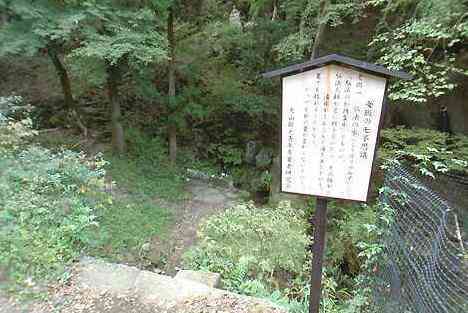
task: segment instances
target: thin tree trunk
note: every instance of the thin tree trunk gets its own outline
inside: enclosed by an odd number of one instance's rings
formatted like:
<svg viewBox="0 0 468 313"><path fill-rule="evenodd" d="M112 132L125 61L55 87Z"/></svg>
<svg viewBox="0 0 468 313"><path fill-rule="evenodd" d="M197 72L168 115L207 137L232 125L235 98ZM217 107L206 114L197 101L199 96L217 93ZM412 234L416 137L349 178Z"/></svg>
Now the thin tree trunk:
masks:
<svg viewBox="0 0 468 313"><path fill-rule="evenodd" d="M112 146L115 152L122 155L125 151L125 147L124 132L121 122L122 117L121 108L119 94L120 70L117 65L112 65L108 64L107 67L107 80L108 94L111 110L112 143Z"/></svg>
<svg viewBox="0 0 468 313"><path fill-rule="evenodd" d="M168 75L169 83L168 92L169 108L172 112L172 105L174 104L176 92L175 67L175 46L174 21L174 17L173 8L169 8L169 13L167 25L167 35L169 46L169 56L170 58L168 68ZM177 155L177 126L174 121L170 121L169 127L168 125L169 155L171 163L175 163Z"/></svg>
<svg viewBox="0 0 468 313"><path fill-rule="evenodd" d="M273 7L272 18L271 20L273 21L277 19L278 17L278 0L274 0L273 3Z"/></svg>
<svg viewBox="0 0 468 313"><path fill-rule="evenodd" d="M314 39L311 55L311 59L314 59L318 57L320 53L319 48L323 40L323 37L326 29L327 23L323 20L326 14L326 9L328 2L328 0L321 0L319 6L318 24L318 28Z"/></svg>
<svg viewBox="0 0 468 313"><path fill-rule="evenodd" d="M86 138L87 136L87 129L82 121L78 112L75 100L74 100L71 88L71 82L67 71L54 48L48 48L48 54L51 59L57 73L59 77L64 97L64 101L66 109L74 120L74 122L80 129L83 133Z"/></svg>

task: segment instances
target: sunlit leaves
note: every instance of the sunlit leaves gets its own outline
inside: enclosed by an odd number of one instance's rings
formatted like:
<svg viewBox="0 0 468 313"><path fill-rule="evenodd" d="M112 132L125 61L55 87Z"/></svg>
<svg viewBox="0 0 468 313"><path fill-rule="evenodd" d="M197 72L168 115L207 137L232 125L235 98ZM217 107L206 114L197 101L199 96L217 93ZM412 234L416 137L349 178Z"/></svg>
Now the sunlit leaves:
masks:
<svg viewBox="0 0 468 313"><path fill-rule="evenodd" d="M148 65L149 63L161 61L167 58L167 43L165 37L154 28L155 22L154 12L148 9L136 9L124 7L115 7L110 4L112 3L108 1L97 5L89 5L85 6L85 13L88 17L87 23L88 27L83 31L84 37L81 47L77 48L73 53L74 56L92 58L105 61L106 63L114 65L127 62L131 65Z"/></svg>
<svg viewBox="0 0 468 313"><path fill-rule="evenodd" d="M10 20L0 31L0 55L15 54L33 55L37 53L43 48L62 46L74 38L81 22L85 17L76 6L69 5L64 5L57 1L25 1L21 0L7 3L4 4L9 11L11 16Z"/></svg>
<svg viewBox="0 0 468 313"><path fill-rule="evenodd" d="M437 98L454 89L456 85L451 79L454 73L465 74L467 73L456 66L454 46L458 43L466 40L468 21L463 15L466 11L460 2L450 0L444 1L425 0L419 2L415 9L415 14L402 24L393 28L386 27L384 31L376 35L370 45L376 48L380 63L392 69L403 69L413 74L415 78L410 81L398 81L391 85L389 97L393 100L401 100L416 103L426 102L429 98ZM393 13L396 9L397 3L388 3L384 10Z"/></svg>

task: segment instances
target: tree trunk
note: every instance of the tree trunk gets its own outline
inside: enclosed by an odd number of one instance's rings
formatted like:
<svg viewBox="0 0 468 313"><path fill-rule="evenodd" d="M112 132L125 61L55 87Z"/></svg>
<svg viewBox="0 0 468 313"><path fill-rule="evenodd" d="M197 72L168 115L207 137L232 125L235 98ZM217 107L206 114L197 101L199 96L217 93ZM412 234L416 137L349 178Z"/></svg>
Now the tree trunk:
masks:
<svg viewBox="0 0 468 313"><path fill-rule="evenodd" d="M108 94L111 111L112 142L112 146L115 152L122 155L125 151L125 146L124 131L121 122L122 115L121 114L121 108L119 96L120 70L118 65L113 65L107 64L107 80Z"/></svg>
<svg viewBox="0 0 468 313"><path fill-rule="evenodd" d="M74 100L71 88L71 82L67 71L65 67L59 57L55 49L49 46L48 50L48 54L51 59L61 83L62 90L64 97L65 108L69 112L70 116L74 119L74 123L78 126L83 133L86 138L87 136L87 129L82 121L78 112L75 100Z"/></svg>
<svg viewBox="0 0 468 313"><path fill-rule="evenodd" d="M326 14L326 9L328 2L328 0L321 0L319 6L318 24L318 28L314 39L311 55L311 59L314 59L318 57L320 53L319 48L323 40L323 36L325 32L327 24L327 22L323 20Z"/></svg>
<svg viewBox="0 0 468 313"><path fill-rule="evenodd" d="M278 0L274 0L273 2L273 6L272 19L270 20L275 21L278 17Z"/></svg>
<svg viewBox="0 0 468 313"><path fill-rule="evenodd" d="M174 15L172 6L169 10L169 14L167 24L167 35L169 46L169 56L170 58L168 66L168 77L169 81L168 94L168 99L169 111L176 111L173 108L176 92L175 67L175 46L174 21ZM171 163L175 163L177 155L177 126L174 121L170 119L168 127L169 155ZM171 114L176 114L173 112L171 112Z"/></svg>

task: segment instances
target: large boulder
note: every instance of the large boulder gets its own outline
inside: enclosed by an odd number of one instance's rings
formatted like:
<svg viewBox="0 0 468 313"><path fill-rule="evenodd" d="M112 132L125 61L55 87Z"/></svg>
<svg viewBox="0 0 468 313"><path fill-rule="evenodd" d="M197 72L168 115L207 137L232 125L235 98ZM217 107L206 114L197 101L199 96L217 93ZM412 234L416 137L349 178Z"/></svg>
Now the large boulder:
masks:
<svg viewBox="0 0 468 313"><path fill-rule="evenodd" d="M257 143L254 141L250 141L246 143L245 157L245 161L246 163L251 165L255 165L256 160L257 148Z"/></svg>
<svg viewBox="0 0 468 313"><path fill-rule="evenodd" d="M258 169L265 169L269 168L270 164L272 163L273 153L272 149L268 148L262 148L256 156L255 159L255 164Z"/></svg>

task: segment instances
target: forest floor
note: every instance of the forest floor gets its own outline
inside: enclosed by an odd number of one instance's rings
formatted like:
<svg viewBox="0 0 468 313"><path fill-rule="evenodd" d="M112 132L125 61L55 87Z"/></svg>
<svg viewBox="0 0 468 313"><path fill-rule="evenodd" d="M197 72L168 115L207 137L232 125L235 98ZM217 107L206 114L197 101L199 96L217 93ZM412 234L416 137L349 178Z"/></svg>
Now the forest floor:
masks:
<svg viewBox="0 0 468 313"><path fill-rule="evenodd" d="M159 235L154 236L148 240L142 252L140 248L140 259L136 260L133 265L145 268L144 263L149 260L150 264L158 263L161 258L165 259L164 268L151 268L159 273L175 274L181 266L182 255L196 242L196 232L203 219L233 205L242 198L236 189L218 186L205 180L197 179L189 179L183 188L185 195L182 200L172 202L153 196L152 201L155 207L166 207L170 212L171 218L164 241ZM121 298L117 298L108 294L94 294L88 290L78 288L73 285L61 285L50 287L47 301L33 301L28 304L13 302L5 295L0 294L0 313L18 313L93 312L129 313L134 312L144 313L155 312L154 308L135 302L135 298L131 295ZM124 198L128 196L124 190L114 191L119 194L118 197Z"/></svg>
<svg viewBox="0 0 468 313"><path fill-rule="evenodd" d="M158 237L152 238L150 250L153 254L162 252L167 254L167 262L164 271L170 274L176 272L178 268L181 268L181 260L183 253L187 251L195 242L197 235L197 230L203 219L232 206L241 199L239 194L235 189L216 186L199 179L192 179L187 184L185 188L189 195L188 199L174 205L171 211L175 218L175 222L171 227L168 237L169 242L161 242Z"/></svg>

